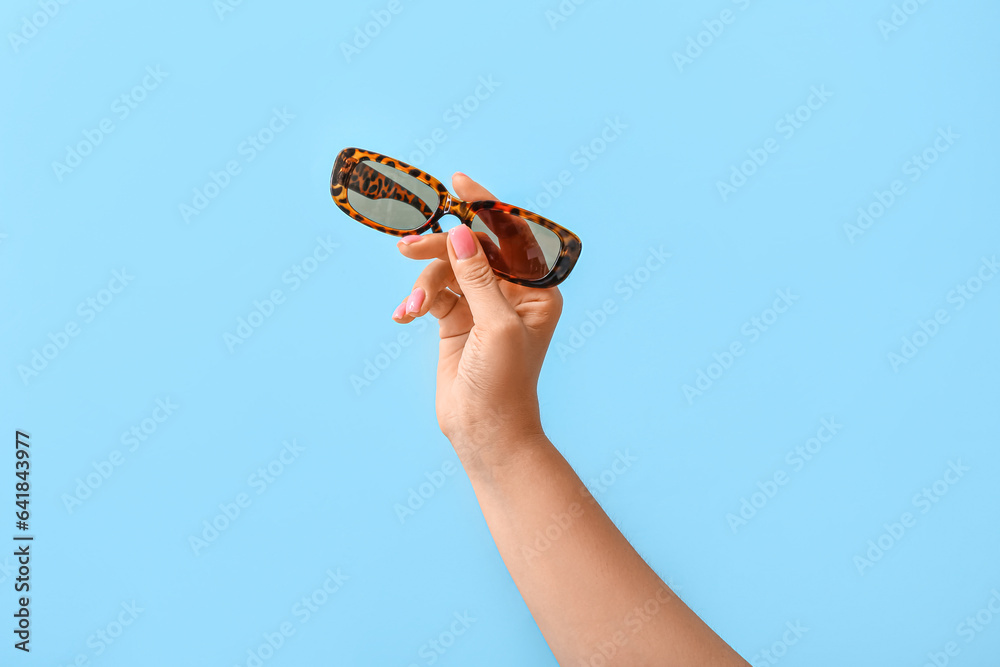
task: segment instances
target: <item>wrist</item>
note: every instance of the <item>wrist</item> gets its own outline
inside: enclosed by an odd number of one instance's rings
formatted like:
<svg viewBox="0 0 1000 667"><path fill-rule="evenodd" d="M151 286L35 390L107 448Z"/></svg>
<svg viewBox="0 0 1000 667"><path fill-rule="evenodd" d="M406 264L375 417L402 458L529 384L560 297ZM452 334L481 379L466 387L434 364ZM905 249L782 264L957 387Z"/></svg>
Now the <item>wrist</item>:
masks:
<svg viewBox="0 0 1000 667"><path fill-rule="evenodd" d="M540 448L551 445L541 426L540 420L520 419L516 421L501 421L480 423L448 437L463 466L469 474L480 473L490 477L499 469L509 466L526 454L536 451Z"/></svg>

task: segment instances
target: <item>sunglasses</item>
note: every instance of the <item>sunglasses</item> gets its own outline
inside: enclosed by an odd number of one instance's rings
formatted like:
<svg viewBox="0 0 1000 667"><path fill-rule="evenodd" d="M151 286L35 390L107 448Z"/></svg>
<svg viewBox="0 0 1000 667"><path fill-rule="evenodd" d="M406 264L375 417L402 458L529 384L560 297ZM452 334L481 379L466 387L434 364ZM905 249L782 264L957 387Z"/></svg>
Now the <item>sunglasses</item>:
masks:
<svg viewBox="0 0 1000 667"><path fill-rule="evenodd" d="M331 194L338 207L354 219L379 231L397 236L418 235L428 231L441 232L440 219L447 214L455 215L476 234L496 275L512 283L539 288L553 287L565 280L578 260L582 246L580 239L570 231L539 215L512 205L492 200L466 202L452 195L440 181L419 169L387 156L354 148L345 148L336 158L331 177Z"/></svg>

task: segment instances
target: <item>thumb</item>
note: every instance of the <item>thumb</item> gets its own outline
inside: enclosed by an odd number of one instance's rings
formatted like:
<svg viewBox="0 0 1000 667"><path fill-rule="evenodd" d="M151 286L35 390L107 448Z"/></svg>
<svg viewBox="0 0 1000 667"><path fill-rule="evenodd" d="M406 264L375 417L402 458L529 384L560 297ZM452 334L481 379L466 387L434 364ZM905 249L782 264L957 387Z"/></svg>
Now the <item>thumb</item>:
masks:
<svg viewBox="0 0 1000 667"><path fill-rule="evenodd" d="M447 242L449 258L455 277L466 299L476 325L487 329L517 316L515 311L501 291L498 281L478 239L466 224L458 224L448 232Z"/></svg>

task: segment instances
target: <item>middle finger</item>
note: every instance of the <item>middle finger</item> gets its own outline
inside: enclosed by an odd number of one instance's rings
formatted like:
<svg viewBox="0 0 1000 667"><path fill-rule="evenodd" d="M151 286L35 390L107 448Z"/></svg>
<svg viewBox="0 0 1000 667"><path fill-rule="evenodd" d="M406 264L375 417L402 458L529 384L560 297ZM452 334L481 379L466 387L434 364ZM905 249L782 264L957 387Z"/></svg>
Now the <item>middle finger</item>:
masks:
<svg viewBox="0 0 1000 667"><path fill-rule="evenodd" d="M429 312L439 320L450 313L461 293L449 261L437 259L425 267L414 284L414 289L403 303L403 311L395 318L398 322L407 323Z"/></svg>

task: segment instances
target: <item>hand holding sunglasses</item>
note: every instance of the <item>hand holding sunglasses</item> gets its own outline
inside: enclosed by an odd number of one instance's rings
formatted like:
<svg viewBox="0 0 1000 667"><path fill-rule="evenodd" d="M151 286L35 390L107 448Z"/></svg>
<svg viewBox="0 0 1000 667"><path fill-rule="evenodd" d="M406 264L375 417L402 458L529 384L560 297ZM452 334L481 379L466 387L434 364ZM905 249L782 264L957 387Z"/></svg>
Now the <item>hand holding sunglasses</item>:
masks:
<svg viewBox="0 0 1000 667"><path fill-rule="evenodd" d="M354 148L346 148L337 156L331 176L331 195L339 208L356 220L380 231L397 236L419 235L427 231L441 232L440 220L444 215L453 214L477 236L496 275L510 282L531 287L544 288L556 286L568 276L579 257L582 246L580 239L570 231L535 213L495 200L464 201L452 195L440 181L425 172L387 156Z"/></svg>

